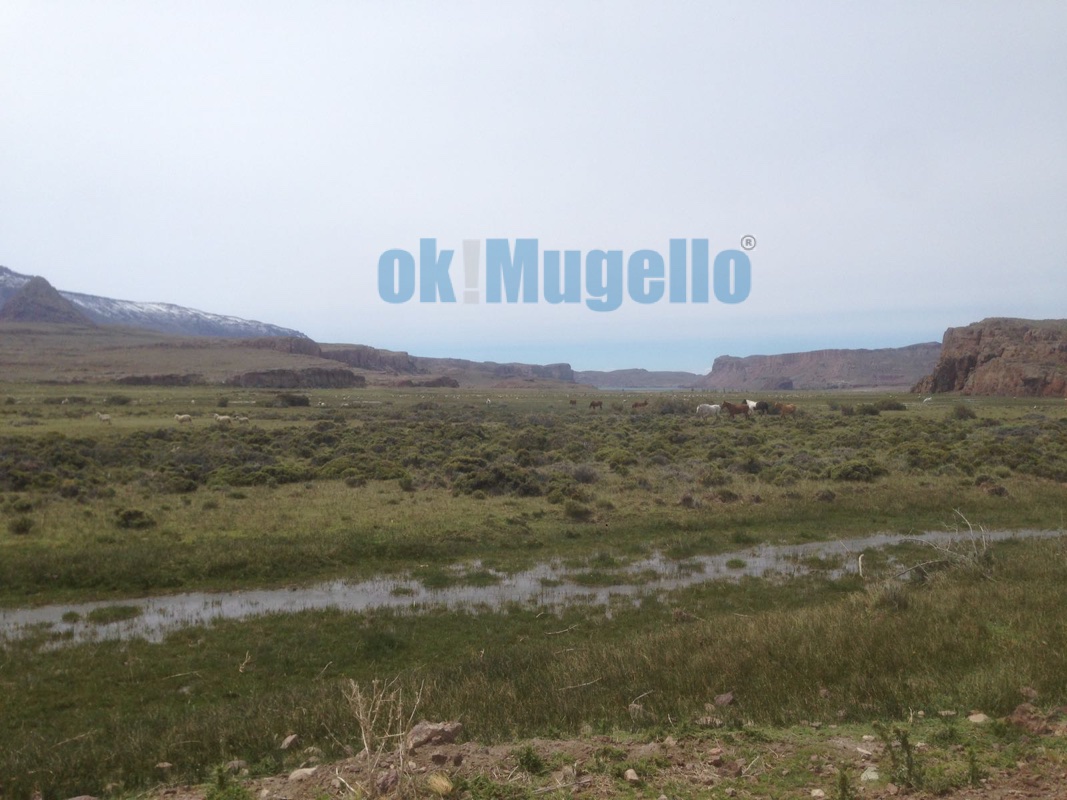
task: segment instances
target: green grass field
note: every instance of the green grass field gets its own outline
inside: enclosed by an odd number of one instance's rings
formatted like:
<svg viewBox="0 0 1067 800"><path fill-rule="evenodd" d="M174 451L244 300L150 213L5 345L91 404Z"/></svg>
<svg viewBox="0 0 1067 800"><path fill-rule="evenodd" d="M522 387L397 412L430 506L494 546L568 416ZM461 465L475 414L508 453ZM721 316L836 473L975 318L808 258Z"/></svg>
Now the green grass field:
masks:
<svg viewBox="0 0 1067 800"><path fill-rule="evenodd" d="M872 533L962 529L1063 529L1067 498L1067 412L1062 401L863 395L794 395L794 418L700 419L692 411L712 395L373 389L310 393L308 405L279 405L277 392L0 384L0 606L19 607L91 600L112 600L121 619L124 599L187 590L229 590L417 572L429 580L454 564L509 572L559 558L607 583L627 581L616 568L657 551L680 561L696 555L739 552L755 544L836 540ZM864 576L714 582L607 608L579 604L556 614L528 605L481 613L305 612L182 630L158 644L136 641L66 645L49 629L1 645L0 660L0 792L6 798L128 794L158 781L157 762L175 764L174 779L207 780L216 765L241 757L262 775L291 766L277 743L292 730L328 755L358 744L361 731L343 692L349 681L395 680L422 697L422 716L463 720L469 736L484 741L618 731L640 736L703 736L713 697L732 690L738 704L713 712L722 731L820 721L828 724L895 723L920 710L1008 714L1026 685L1048 706L1067 703L1066 542L1057 538L941 555L901 549L900 561L929 564L901 582L884 556L871 552ZM249 423L217 424L213 414L249 416ZM587 408L592 396L605 401L602 412Z"/></svg>

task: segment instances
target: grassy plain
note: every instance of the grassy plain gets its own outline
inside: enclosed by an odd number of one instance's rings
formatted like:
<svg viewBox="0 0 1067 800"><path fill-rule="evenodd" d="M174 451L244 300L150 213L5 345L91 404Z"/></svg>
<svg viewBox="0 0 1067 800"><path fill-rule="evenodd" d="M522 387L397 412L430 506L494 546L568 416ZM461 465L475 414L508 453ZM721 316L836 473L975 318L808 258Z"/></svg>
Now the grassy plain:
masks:
<svg viewBox="0 0 1067 800"><path fill-rule="evenodd" d="M29 384L0 386L0 606L17 607L94 599L113 600L120 617L124 599L192 589L227 590L411 572L436 580L454 564L508 572L555 558L595 572L606 583L627 581L618 568L658 550L680 561L699 554L742 552L753 544L832 540L885 531L908 533L964 527L1063 529L1067 501L1067 409L1053 401L865 395L799 395L796 418L698 419L692 409L710 395L598 393L605 409L590 411L591 395L536 391L364 390L310 392L309 406L279 406L277 392ZM278 749L289 732L329 758L359 745L361 730L343 687L394 679L420 701L420 717L461 719L470 737L489 743L534 736L630 735L712 738L765 726L898 724L921 710L1008 714L1026 686L1046 707L1067 703L1065 541L1008 542L955 556L902 550L900 559L929 563L911 582L893 581L887 560L871 552L865 577L816 574L786 582L758 579L705 584L609 609L579 605L558 613L527 605L483 613L308 612L183 630L157 645L139 641L68 645L47 628L0 648L0 792L6 797L127 794L163 779L207 780L215 766L240 757L259 775L290 768L313 756ZM998 748L979 754L987 767L1022 735L1001 727ZM218 425L213 414L249 416L247 424ZM714 707L714 697L730 691L736 703Z"/></svg>

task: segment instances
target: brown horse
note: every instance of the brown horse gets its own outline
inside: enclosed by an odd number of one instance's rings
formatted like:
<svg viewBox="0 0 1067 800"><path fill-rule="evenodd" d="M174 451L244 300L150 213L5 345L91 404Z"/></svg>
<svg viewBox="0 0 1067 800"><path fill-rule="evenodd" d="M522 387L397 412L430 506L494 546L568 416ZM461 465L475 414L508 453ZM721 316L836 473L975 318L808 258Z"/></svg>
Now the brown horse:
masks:
<svg viewBox="0 0 1067 800"><path fill-rule="evenodd" d="M781 416L786 416L793 415L796 410L796 404L785 404L780 402L776 402L773 407Z"/></svg>
<svg viewBox="0 0 1067 800"><path fill-rule="evenodd" d="M595 400L590 402L589 407L591 410L598 409L602 409L603 405L603 401L599 400Z"/></svg>
<svg viewBox="0 0 1067 800"><path fill-rule="evenodd" d="M723 410L727 411L731 418L739 414L747 416L750 410L747 403L736 404L725 401L722 404Z"/></svg>
<svg viewBox="0 0 1067 800"><path fill-rule="evenodd" d="M573 398L572 397L569 401L569 403L572 407L573 406L577 405L577 400Z"/></svg>
<svg viewBox="0 0 1067 800"><path fill-rule="evenodd" d="M646 401L634 402L632 405L632 410L635 410L647 407L649 405L649 401L645 400Z"/></svg>

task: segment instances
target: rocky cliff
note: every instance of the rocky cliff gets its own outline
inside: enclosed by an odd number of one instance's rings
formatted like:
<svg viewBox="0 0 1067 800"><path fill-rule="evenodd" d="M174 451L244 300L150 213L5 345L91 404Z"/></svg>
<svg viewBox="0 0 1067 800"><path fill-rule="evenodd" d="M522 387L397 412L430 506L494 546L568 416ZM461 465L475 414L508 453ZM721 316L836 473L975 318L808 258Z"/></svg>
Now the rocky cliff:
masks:
<svg viewBox="0 0 1067 800"><path fill-rule="evenodd" d="M916 384L913 391L926 394L958 391L965 394L1021 396L1064 396L1067 392L1067 320L1034 320L999 318L991 318L960 328L949 328L944 335L940 358L931 373Z"/></svg>
<svg viewBox="0 0 1067 800"><path fill-rule="evenodd" d="M871 349L835 349L773 355L763 355L744 357L721 356L715 359L711 372L695 384L700 388L738 391L837 390L881 388L886 389L908 389L936 364L942 346L933 342L898 348Z"/></svg>

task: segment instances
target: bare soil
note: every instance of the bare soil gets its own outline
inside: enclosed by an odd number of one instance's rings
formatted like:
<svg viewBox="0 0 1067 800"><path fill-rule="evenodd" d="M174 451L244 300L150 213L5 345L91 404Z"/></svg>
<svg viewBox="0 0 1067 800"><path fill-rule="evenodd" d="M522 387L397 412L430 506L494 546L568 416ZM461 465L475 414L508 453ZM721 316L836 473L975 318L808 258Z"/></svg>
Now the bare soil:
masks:
<svg viewBox="0 0 1067 800"><path fill-rule="evenodd" d="M486 746L471 742L423 747L399 757L396 753L375 759L365 753L338 762L318 763L313 752L304 751L305 762L284 775L254 779L238 776L233 779L260 800L324 800L328 798L387 796L413 798L446 797L503 798L546 797L603 798L627 797L670 798L841 798L839 770L845 770L855 798L934 797L986 800L1033 798L1067 800L1067 764L1062 746L1044 747L1039 735L1024 748L1025 758L1007 767L982 769L982 779L974 785L917 789L896 785L885 776L890 767L883 744L868 737L838 736L831 730L815 740L783 731L780 739L736 745L719 742L714 735L698 739L628 742L606 737L559 740L538 739L504 745ZM212 786L159 788L152 796L169 800L203 800ZM520 766L519 752L533 750L546 765L546 770L534 776ZM865 781L862 777L871 766L879 772L879 778ZM400 780L398 785L387 786L390 771ZM446 776L449 782L434 785L433 776ZM636 765L635 775L625 775L626 765ZM1062 737L1063 729L1044 735Z"/></svg>

